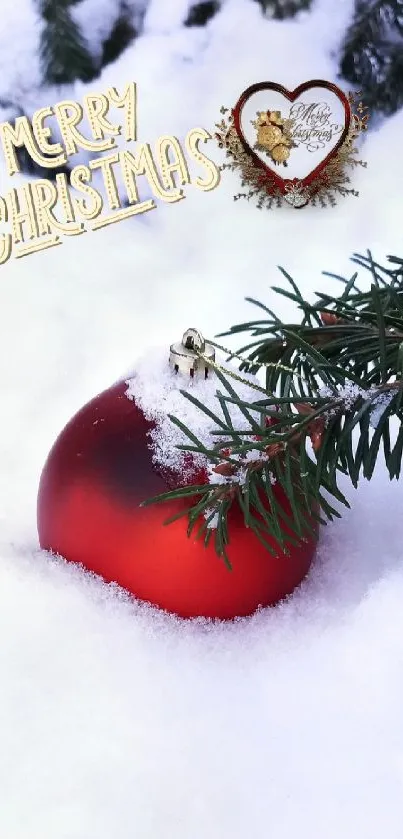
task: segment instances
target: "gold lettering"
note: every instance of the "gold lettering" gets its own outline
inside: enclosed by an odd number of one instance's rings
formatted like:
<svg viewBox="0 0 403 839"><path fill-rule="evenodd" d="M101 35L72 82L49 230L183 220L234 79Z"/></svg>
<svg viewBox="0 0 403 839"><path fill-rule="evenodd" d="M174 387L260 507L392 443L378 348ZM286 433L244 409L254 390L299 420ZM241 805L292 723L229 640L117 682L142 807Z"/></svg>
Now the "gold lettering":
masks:
<svg viewBox="0 0 403 839"><path fill-rule="evenodd" d="M10 176L20 172L20 166L15 149L25 146L32 160L44 168L53 168L57 165L63 165L67 160L66 155L62 154L59 159L54 158L50 159L41 155L36 146L31 126L26 116L16 118L14 128L9 122L4 122L0 124L0 137L7 166L7 171Z"/></svg>
<svg viewBox="0 0 403 839"><path fill-rule="evenodd" d="M155 195L162 200L168 202L174 202L178 200L178 195L171 191L165 191L159 180L159 176L155 166L150 146L149 144L145 143L139 146L135 157L130 151L124 151L119 154L124 179L129 198L131 200L129 196L137 196L137 188L133 183L133 176L146 175L149 182ZM135 197L134 200L139 200Z"/></svg>
<svg viewBox="0 0 403 839"><path fill-rule="evenodd" d="M172 136L162 136L157 140L156 149L160 164L163 183L167 189L173 189L176 196L172 201L179 200L184 197L183 190L176 188L175 180L173 176L176 171L180 184L183 185L190 182L190 178L186 160L182 150L178 139ZM170 160L169 152L172 148L174 155L174 161Z"/></svg>
<svg viewBox="0 0 403 839"><path fill-rule="evenodd" d="M118 163L119 159L119 152L89 162L89 165L91 170L101 169L102 174L110 208L112 210L121 208L121 205L116 182L114 174L112 170L112 165Z"/></svg>
<svg viewBox="0 0 403 839"><path fill-rule="evenodd" d="M69 188L67 177L65 173L58 173L56 176L56 181L58 192L66 219L67 223L72 223L76 220L75 218L74 209ZM84 224L79 224L80 229L84 228Z"/></svg>
<svg viewBox="0 0 403 839"><path fill-rule="evenodd" d="M79 224L72 226L69 221L64 223L57 220L54 214L53 210L56 206L59 196L59 192L55 185L48 180L43 179L35 181L31 184L39 235L51 234L55 230L66 235L74 235L82 232L83 228L83 224Z"/></svg>
<svg viewBox="0 0 403 839"><path fill-rule="evenodd" d="M39 236L35 215L31 184L29 182L19 189L11 189L6 195L6 199L8 210L8 214L11 219L12 230L14 245L24 241L28 238L33 239ZM25 198L26 205L26 209L21 209L21 196ZM24 237L23 228L24 223L28 225L28 235Z"/></svg>
<svg viewBox="0 0 403 839"><path fill-rule="evenodd" d="M121 97L115 87L108 88L107 94L110 102L118 108L125 107L125 119L124 138L126 142L137 140L137 117L136 113L137 105L137 91L135 82L130 82Z"/></svg>
<svg viewBox="0 0 403 839"><path fill-rule="evenodd" d="M6 233L1 235L0 240L0 265L6 263L11 256L12 248L12 237L10 233ZM6 202L1 196L0 199L0 222L7 223L8 219L8 210Z"/></svg>
<svg viewBox="0 0 403 839"><path fill-rule="evenodd" d="M97 140L103 141L96 144L97 151L105 151L113 148L116 144L114 137L105 140L105 133L115 135L119 135L121 130L119 126L114 125L106 119L110 104L107 97L102 94L91 94L84 97L84 105L87 116L90 123L93 136Z"/></svg>
<svg viewBox="0 0 403 839"><path fill-rule="evenodd" d="M83 193L93 200L93 207L87 205L87 201L83 199L74 199L79 212L85 219L91 220L97 218L101 213L103 206L103 201L101 196L96 189L86 182L91 181L92 174L89 168L83 165L78 165L71 170L70 181L72 187Z"/></svg>
<svg viewBox="0 0 403 839"><path fill-rule="evenodd" d="M52 107L45 107L35 112L32 121L32 127L36 141L39 147L44 154L52 155L56 158L52 162L52 166L57 167L65 164L67 157L60 143L49 143L48 141L51 136L51 130L49 126L44 126L43 121L48 117L54 115L54 111Z"/></svg>
<svg viewBox="0 0 403 839"><path fill-rule="evenodd" d="M213 137L205 130L201 128L194 128L188 134L185 141L187 151L193 159L207 169L208 175L205 179L198 177L191 183L204 191L209 191L217 187L220 181L220 172L216 164L204 155L197 146L201 139L204 143Z"/></svg>
<svg viewBox="0 0 403 839"><path fill-rule="evenodd" d="M89 141L80 133L76 127L83 117L83 109L77 102L66 100L55 105L54 108L59 125L67 155L70 156L76 154L79 147L86 150L94 151L94 144Z"/></svg>

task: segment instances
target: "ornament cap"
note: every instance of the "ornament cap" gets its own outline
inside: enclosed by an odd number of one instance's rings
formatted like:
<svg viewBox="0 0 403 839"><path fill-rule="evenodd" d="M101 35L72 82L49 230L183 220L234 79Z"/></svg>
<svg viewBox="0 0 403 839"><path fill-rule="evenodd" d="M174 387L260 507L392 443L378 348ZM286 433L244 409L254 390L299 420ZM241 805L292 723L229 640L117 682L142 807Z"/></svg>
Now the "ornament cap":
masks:
<svg viewBox="0 0 403 839"><path fill-rule="evenodd" d="M206 343L200 331L194 328L190 328L185 331L181 342L172 344L170 348L169 363L171 367L176 373L180 373L194 379L195 377L206 379L211 375L212 370L211 365L215 360L215 352L214 347L210 344Z"/></svg>

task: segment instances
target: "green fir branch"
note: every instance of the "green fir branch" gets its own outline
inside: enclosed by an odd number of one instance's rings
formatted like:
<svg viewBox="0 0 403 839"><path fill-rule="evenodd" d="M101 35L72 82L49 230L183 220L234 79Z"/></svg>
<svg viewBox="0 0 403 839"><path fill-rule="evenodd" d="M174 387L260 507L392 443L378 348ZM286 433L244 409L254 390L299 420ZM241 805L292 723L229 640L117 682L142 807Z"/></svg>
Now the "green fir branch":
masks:
<svg viewBox="0 0 403 839"><path fill-rule="evenodd" d="M77 4L78 0L38 0L39 10L44 20L45 25L40 40L40 55L43 78L45 83L58 85L72 82L79 80L86 82L93 80L99 73L99 69L91 55L89 46L74 19L71 12L71 7Z"/></svg>
<svg viewBox="0 0 403 839"><path fill-rule="evenodd" d="M274 19L281 20L294 17L294 16L303 11L309 10L313 0L255 0L261 7L265 15Z"/></svg>
<svg viewBox="0 0 403 839"><path fill-rule="evenodd" d="M342 46L340 60L340 75L357 88L370 109L386 115L393 114L403 103L403 0L355 0L354 18L347 32Z"/></svg>
<svg viewBox="0 0 403 839"><path fill-rule="evenodd" d="M224 391L217 394L222 416L218 416L185 390L182 394L211 419L211 436L217 441L209 451L186 426L175 418L171 418L193 444L179 446L180 450L192 451L204 456L213 480L205 485L179 487L156 498L145 501L146 505L171 500L188 499L189 534L198 525L197 535L209 543L212 530L217 554L229 565L227 550L231 535L227 514L234 503L240 508L246 524L271 553L284 554L290 545L310 537L320 522L324 524L340 516L340 505L348 507L349 503L338 486L339 474L347 475L355 488L361 478L371 479L378 461L382 455L391 479L399 479L403 449L403 260L390 256L386 267L375 263L370 252L363 256L354 254L353 261L370 274L370 289L361 290L355 274L349 279L328 274L343 285L340 296L319 292L314 303L305 300L292 278L282 270L290 289L275 287L273 291L292 300L300 314L300 322L283 323L273 310L256 301L252 301L267 317L232 327L225 335L249 334L251 340L230 357L242 358L240 370L254 373L266 367L266 396L256 391L256 398L249 403L239 398L228 376L217 369L217 378ZM229 408L235 404L244 416L244 427L234 429ZM287 508L279 502L276 486L282 490L287 500ZM398 424L396 433L392 433L391 421ZM219 474L221 482L214 483L214 474Z"/></svg>

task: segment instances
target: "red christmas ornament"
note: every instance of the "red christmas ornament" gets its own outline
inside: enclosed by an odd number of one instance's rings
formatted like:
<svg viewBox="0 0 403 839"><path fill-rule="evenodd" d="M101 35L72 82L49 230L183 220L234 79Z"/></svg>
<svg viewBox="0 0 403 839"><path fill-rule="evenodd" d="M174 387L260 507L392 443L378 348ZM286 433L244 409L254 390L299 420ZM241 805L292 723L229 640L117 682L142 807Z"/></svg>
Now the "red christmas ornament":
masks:
<svg viewBox="0 0 403 839"><path fill-rule="evenodd" d="M189 506L189 498L140 508L142 501L168 491L167 479L153 464L148 433L153 427L132 399L127 398L127 383L122 381L97 396L76 414L59 436L49 455L41 477L38 499L38 532L41 546L100 575L108 582L116 582L138 598L184 618L199 617L228 619L251 614L260 606L273 605L297 588L309 570L316 547L314 539L289 547L290 554L273 557L244 524L243 514L236 504L232 505L228 518L230 538L228 554L232 567L230 572L216 553L213 538L206 549L202 539L187 535L187 516L165 526L164 521L176 512ZM197 356L187 360L172 356L177 367L195 373ZM290 513L289 504L281 488L275 484L273 490L279 503ZM192 478L191 483L205 482L208 477L206 473Z"/></svg>

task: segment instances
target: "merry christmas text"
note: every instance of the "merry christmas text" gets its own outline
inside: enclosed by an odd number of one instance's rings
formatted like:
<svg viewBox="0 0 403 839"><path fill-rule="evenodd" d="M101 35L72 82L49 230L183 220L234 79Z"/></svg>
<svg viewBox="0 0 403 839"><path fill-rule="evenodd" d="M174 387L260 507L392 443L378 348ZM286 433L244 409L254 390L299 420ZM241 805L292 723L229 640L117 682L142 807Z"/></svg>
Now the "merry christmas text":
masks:
<svg viewBox="0 0 403 839"><path fill-rule="evenodd" d="M306 145L307 151L312 152L316 152L320 149L333 142L334 137L342 132L343 126L332 121L332 112L330 107L326 102L305 104L307 103L296 103L291 106L289 117L293 122L292 136L293 140Z"/></svg>
<svg viewBox="0 0 403 839"><path fill-rule="evenodd" d="M25 116L17 118L14 125L8 122L0 123L0 141L9 176L17 174L21 169L17 150L24 148L34 162L45 169L59 169L67 164L68 159L80 151L101 154L86 164L77 164L68 174L58 171L53 181L45 178L30 181L0 197L0 224L8 227L7 232L0 232L0 265L6 263L12 255L17 258L61 244L61 236L75 236L90 230L95 231L127 218L156 208L155 198L173 204L185 197L183 188L187 183L207 192L219 185L220 170L198 147L212 138L204 128L194 128L189 131L182 146L176 137L164 134L153 144L137 142L137 92L135 83L129 83L122 94L110 87L105 94L92 94L84 97L83 106L74 101L65 101L36 111L31 121ZM137 179L142 176L153 197L140 201ZM107 117L111 105L123 111L124 120L119 124L110 121ZM126 143L136 142L133 151L117 147L116 139L122 135ZM47 120L55 120L62 143L53 134ZM102 193L92 183L93 173L100 173ZM189 171L189 163L197 164L202 170L200 174L192 176ZM81 124L85 117L88 127L85 134ZM117 178L124 190L118 188Z"/></svg>

